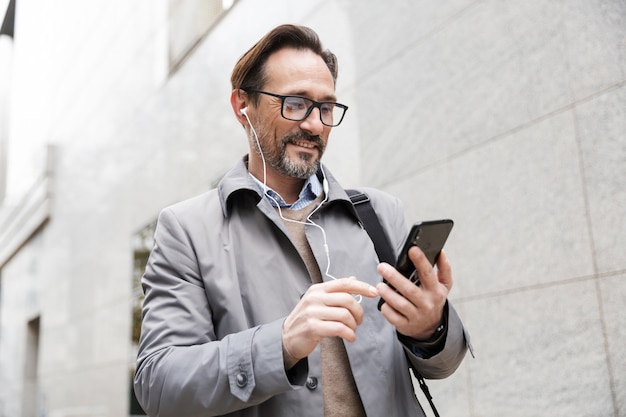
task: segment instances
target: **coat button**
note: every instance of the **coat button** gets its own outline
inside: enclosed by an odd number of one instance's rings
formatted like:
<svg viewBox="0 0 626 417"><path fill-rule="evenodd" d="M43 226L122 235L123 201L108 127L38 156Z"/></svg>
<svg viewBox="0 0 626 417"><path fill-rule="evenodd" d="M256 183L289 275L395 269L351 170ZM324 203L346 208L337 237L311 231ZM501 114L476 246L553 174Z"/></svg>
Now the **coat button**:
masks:
<svg viewBox="0 0 626 417"><path fill-rule="evenodd" d="M318 379L315 377L308 377L306 383L306 387L310 390L315 390L318 386Z"/></svg>
<svg viewBox="0 0 626 417"><path fill-rule="evenodd" d="M246 386L248 381L248 377L247 376L244 372L241 372L237 374L236 379L236 385L240 388L242 388Z"/></svg>

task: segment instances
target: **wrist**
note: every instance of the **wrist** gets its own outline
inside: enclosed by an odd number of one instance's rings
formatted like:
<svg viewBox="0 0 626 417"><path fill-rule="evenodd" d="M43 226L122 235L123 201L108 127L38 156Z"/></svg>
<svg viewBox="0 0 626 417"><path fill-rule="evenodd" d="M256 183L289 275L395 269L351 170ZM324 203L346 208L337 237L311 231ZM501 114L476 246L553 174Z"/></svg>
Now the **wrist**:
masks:
<svg viewBox="0 0 626 417"><path fill-rule="evenodd" d="M296 358L290 353L283 340L282 345L283 361L285 369L286 370L288 370L294 367L298 361L298 359Z"/></svg>
<svg viewBox="0 0 626 417"><path fill-rule="evenodd" d="M440 341L442 337L447 334L448 312L448 302L446 301L442 310L440 320L434 329L432 328L427 332L417 335L410 335L400 334L404 337L411 338L415 342L425 344L432 344Z"/></svg>
<svg viewBox="0 0 626 417"><path fill-rule="evenodd" d="M416 339L417 342L422 343L428 344L437 342L441 337L444 333L446 326L444 322L443 321L443 316L442 319L439 324L433 332L428 337L421 339Z"/></svg>

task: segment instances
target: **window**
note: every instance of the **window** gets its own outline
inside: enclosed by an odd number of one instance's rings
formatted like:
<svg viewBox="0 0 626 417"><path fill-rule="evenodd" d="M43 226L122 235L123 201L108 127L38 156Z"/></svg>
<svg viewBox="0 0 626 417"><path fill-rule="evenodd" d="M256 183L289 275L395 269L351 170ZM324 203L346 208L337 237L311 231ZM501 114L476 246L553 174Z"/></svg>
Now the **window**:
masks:
<svg viewBox="0 0 626 417"><path fill-rule="evenodd" d="M10 0L5 9L0 8L0 205L3 201L6 193L7 171L8 133L10 90L12 75L13 42L14 34L15 8L15 0Z"/></svg>
<svg viewBox="0 0 626 417"><path fill-rule="evenodd" d="M169 8L168 13L168 54L169 74L173 73L181 66L185 59L201 41L211 28L233 4L233 0L169 0L168 4Z"/></svg>
<svg viewBox="0 0 626 417"><path fill-rule="evenodd" d="M38 416L39 398L38 369L40 328L40 318L36 317L27 323L25 350L24 377L23 382L22 407L22 416Z"/></svg>
<svg viewBox="0 0 626 417"><path fill-rule="evenodd" d="M154 221L144 227L135 234L132 239L133 257L132 292L133 305L132 306L132 340L133 354L131 358L130 371L130 406L129 415L134 416L145 415L135 396L133 386L133 381L135 370L135 361L139 340L141 328L141 310L144 296L141 285L141 281L150 252L154 244L154 234L156 226L156 221Z"/></svg>
<svg viewBox="0 0 626 417"><path fill-rule="evenodd" d="M5 15L3 16L2 23L0 27L0 35L7 35L12 38L14 35L15 10L15 0L10 0L7 6ZM0 10L0 11L4 12L6 10Z"/></svg>

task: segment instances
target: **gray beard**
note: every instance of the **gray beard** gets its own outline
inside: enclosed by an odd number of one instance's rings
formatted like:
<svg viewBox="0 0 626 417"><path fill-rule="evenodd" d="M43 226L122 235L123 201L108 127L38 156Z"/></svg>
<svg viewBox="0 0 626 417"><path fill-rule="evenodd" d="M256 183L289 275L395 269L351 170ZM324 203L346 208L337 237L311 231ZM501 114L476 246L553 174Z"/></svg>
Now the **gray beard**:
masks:
<svg viewBox="0 0 626 417"><path fill-rule="evenodd" d="M257 153L264 159L268 166L281 175L292 178L307 179L313 175L318 171L320 164L320 159L312 162L312 156L307 153L299 153L296 159L290 159L286 153L286 146L295 136L289 136L284 138L279 148L269 151L265 150L262 152L256 140L252 139L252 142ZM323 147L320 140L313 140L319 145L320 153L320 158L323 151Z"/></svg>
<svg viewBox="0 0 626 417"><path fill-rule="evenodd" d="M277 164L273 164L270 161L270 166L279 173L289 177L301 179L307 179L316 173L319 168L319 160L311 162L311 154L302 153L298 155L298 160L296 161L288 158L285 151L285 147L281 152L280 158Z"/></svg>

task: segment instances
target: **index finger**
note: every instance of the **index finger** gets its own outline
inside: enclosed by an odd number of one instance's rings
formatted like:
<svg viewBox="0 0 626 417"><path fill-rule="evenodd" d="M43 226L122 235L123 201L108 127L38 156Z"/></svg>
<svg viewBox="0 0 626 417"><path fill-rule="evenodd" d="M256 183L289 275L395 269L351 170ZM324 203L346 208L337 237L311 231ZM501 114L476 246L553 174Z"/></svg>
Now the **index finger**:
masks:
<svg viewBox="0 0 626 417"><path fill-rule="evenodd" d="M347 278L341 278L323 283L327 292L343 292L355 295L361 295L370 298L378 297L378 292L376 288L365 282L359 280L354 277Z"/></svg>

